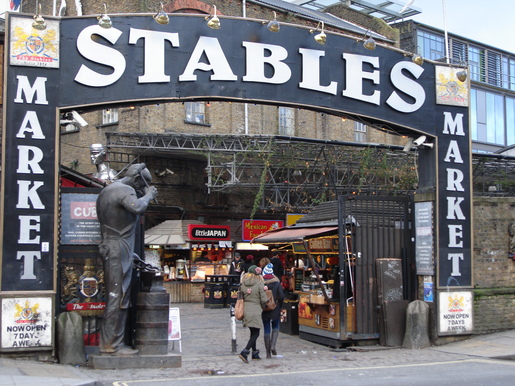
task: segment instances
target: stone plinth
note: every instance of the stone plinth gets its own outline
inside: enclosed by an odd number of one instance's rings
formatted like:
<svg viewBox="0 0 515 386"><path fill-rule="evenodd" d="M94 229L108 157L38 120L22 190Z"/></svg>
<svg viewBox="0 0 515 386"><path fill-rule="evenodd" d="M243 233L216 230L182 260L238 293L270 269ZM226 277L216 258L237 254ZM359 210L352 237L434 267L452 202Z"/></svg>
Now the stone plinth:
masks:
<svg viewBox="0 0 515 386"><path fill-rule="evenodd" d="M124 356L96 355L89 356L91 368L95 369L129 369L158 368L177 368L182 366L182 356L175 354L169 354L165 355L146 355Z"/></svg>

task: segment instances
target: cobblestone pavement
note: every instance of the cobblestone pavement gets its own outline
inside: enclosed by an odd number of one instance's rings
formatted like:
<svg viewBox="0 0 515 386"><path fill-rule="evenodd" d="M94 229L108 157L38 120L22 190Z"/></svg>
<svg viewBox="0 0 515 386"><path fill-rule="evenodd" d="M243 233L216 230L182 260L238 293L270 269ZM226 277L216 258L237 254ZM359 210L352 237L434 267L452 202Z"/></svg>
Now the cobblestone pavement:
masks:
<svg viewBox="0 0 515 386"><path fill-rule="evenodd" d="M243 375L259 374L271 372L277 373L344 368L389 366L458 360L468 357L462 354L441 352L429 349L413 350L396 348L370 347L363 351L334 350L328 347L300 339L299 337L281 333L277 343L278 358L265 359L262 334L257 342L263 359L251 361L247 364L243 363L237 354L232 354L230 309L226 308L216 309L206 309L203 304L191 303L189 304L172 304L180 309L182 341L182 367L170 369L95 370L86 369L82 370L84 374L108 384L116 381L133 380L172 379L216 375ZM242 327L241 322L237 322L237 338L238 352L245 346L249 334L248 329ZM170 353L179 353L179 346L177 342L173 347L170 343Z"/></svg>

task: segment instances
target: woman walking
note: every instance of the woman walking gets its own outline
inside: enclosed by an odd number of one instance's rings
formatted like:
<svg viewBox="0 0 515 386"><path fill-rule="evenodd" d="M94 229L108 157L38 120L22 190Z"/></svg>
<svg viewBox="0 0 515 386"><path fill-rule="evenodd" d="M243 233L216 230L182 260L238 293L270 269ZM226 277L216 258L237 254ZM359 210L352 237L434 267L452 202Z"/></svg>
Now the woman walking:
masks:
<svg viewBox="0 0 515 386"><path fill-rule="evenodd" d="M250 337L244 350L242 350L239 356L245 363L248 363L248 356L252 348L252 360L260 359L259 352L256 347L256 343L259 336L260 330L263 326L262 319L262 310L267 301L267 297L264 288L264 281L261 275L262 269L253 264L242 278L240 290L242 291L244 299L244 311L243 326L250 328Z"/></svg>
<svg viewBox="0 0 515 386"><path fill-rule="evenodd" d="M264 340L266 351L266 357L271 358L272 354L277 356L276 344L279 333L280 317L280 312L284 297L284 292L280 281L278 277L274 275L274 267L272 263L267 264L263 270L263 275L265 288L272 291L276 305L274 309L270 311L263 311L262 317L264 328Z"/></svg>

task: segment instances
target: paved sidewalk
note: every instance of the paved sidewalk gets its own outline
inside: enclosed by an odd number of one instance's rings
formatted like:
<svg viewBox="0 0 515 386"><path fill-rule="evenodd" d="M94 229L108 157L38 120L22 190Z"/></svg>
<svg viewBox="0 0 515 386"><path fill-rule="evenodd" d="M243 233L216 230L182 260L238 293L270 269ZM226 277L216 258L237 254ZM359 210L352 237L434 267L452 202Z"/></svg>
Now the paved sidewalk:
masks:
<svg viewBox="0 0 515 386"><path fill-rule="evenodd" d="M363 366L387 366L451 361L469 358L475 356L490 358L506 358L515 359L515 330L481 336L475 336L467 340L442 346L418 350L411 350L399 348L370 347L366 350L353 351L337 350L300 339L299 337L281 333L277 345L278 357L256 361L245 364L231 350L231 325L229 308L213 309L206 309L203 304L172 304L180 309L182 340L182 353L179 353L179 343L169 346L170 353L182 355L182 364L181 368L163 369L95 370L88 367L79 367L20 360L0 359L0 385L108 385L117 382L141 380L141 384L145 384L145 380L168 379L184 379L214 375L249 375L269 372L284 373L298 371L331 369L338 368L353 368ZM237 322L237 336L238 352L242 349L248 338L248 330L242 327L241 322ZM264 351L262 335L258 341L258 348ZM262 351L263 359L266 354Z"/></svg>

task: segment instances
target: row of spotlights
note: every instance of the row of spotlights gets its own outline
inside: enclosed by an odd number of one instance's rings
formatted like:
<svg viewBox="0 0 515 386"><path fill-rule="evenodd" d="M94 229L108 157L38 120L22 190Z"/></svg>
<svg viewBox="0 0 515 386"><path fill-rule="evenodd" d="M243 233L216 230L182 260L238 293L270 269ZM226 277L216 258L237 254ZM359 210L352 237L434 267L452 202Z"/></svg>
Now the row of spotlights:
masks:
<svg viewBox="0 0 515 386"><path fill-rule="evenodd" d="M320 26L320 32L314 36L314 40L321 45L326 45L327 36L324 31L324 22L322 21L317 24L316 29L310 29L310 34L318 31ZM41 15L41 4L38 4L38 14L33 17L34 19L32 27L37 30L46 30L46 23L44 19ZM214 9L214 15L206 16L205 19L209 28L216 29L220 29L221 26L219 18L217 16L216 5L213 5ZM97 18L99 26L103 28L112 28L112 22L107 13L107 8L105 3L104 5L104 13ZM160 10L154 17L157 23L164 25L169 24L169 18L164 9L162 1L160 4ZM273 10L274 18L262 23L272 32L280 32L280 24L277 20L277 14ZM369 31L367 31L363 39L363 47L369 50L374 50L376 47L376 43L372 36L365 40L366 37ZM455 73L459 81L464 82L467 77L467 72L463 69ZM412 61L418 65L422 65L424 61L423 57L418 54L414 54L412 57Z"/></svg>

